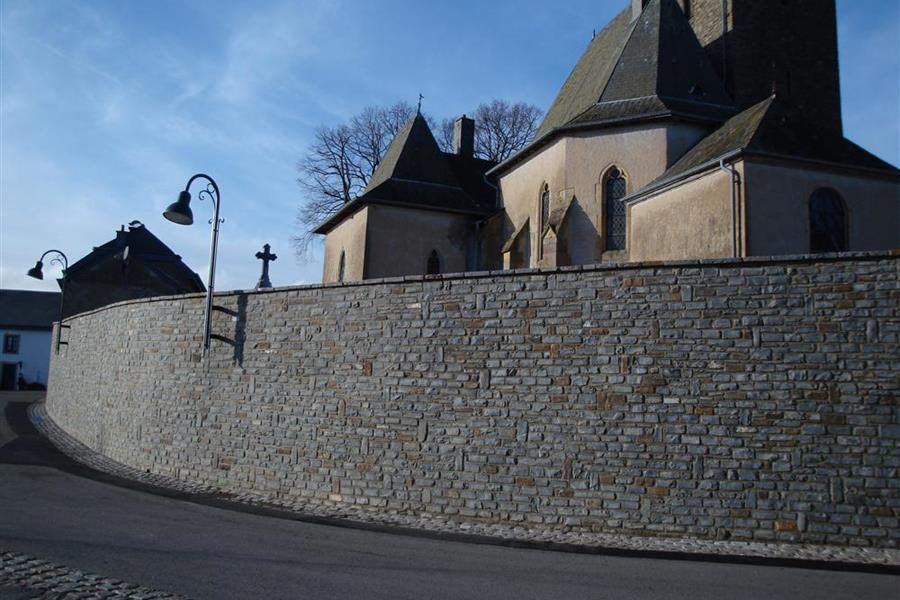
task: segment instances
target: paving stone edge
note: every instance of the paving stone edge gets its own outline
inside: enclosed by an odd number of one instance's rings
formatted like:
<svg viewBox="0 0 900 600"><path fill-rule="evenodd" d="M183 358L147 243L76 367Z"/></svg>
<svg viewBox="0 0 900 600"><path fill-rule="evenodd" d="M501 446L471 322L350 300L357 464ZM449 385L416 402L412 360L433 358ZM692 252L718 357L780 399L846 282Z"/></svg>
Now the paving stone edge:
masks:
<svg viewBox="0 0 900 600"><path fill-rule="evenodd" d="M105 599L128 600L189 600L184 596L165 592L113 578L102 576L48 561L26 554L0 549L0 587L19 589L28 593L32 600L61 600L67 598L83 600Z"/></svg>

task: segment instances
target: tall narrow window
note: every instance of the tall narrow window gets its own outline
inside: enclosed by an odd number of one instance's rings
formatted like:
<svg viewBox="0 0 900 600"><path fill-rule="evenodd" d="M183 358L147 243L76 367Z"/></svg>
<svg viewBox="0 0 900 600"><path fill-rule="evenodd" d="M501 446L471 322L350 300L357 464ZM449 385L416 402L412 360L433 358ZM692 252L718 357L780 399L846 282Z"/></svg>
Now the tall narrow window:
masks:
<svg viewBox="0 0 900 600"><path fill-rule="evenodd" d="M814 191L809 200L810 241L810 249L812 253L821 253L842 252L847 250L847 232L845 211L842 199L834 190L824 188Z"/></svg>
<svg viewBox="0 0 900 600"><path fill-rule="evenodd" d="M20 336L15 334L5 334L3 341L3 353L8 354L19 354Z"/></svg>
<svg viewBox="0 0 900 600"><path fill-rule="evenodd" d="M545 183L541 188L540 203L539 209L540 211L540 221L537 229L538 243L538 259L543 259L543 237L546 227L549 223L550 211L550 196L549 185Z"/></svg>
<svg viewBox="0 0 900 600"><path fill-rule="evenodd" d="M550 210L550 194L549 187L546 183L542 188L540 204L541 202L541 231L549 224Z"/></svg>
<svg viewBox="0 0 900 600"><path fill-rule="evenodd" d="M604 184L604 192L606 231L606 251L617 251L626 249L626 224L624 199L627 192L626 179L618 168L614 167L607 172Z"/></svg>
<svg viewBox="0 0 900 600"><path fill-rule="evenodd" d="M441 266L439 257L436 250L432 250L428 258L427 263L427 275L437 275L441 273Z"/></svg>
<svg viewBox="0 0 900 600"><path fill-rule="evenodd" d="M342 250L339 261L338 272L338 282L343 283L345 278L345 252Z"/></svg>

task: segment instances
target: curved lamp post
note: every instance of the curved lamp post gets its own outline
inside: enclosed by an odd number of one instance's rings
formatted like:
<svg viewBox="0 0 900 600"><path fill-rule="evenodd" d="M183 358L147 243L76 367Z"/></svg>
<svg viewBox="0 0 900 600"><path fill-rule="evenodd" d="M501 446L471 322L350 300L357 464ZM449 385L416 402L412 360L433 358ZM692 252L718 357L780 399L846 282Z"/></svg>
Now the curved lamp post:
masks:
<svg viewBox="0 0 900 600"><path fill-rule="evenodd" d="M63 326L63 313L65 294L67 282L68 261L66 255L58 250L52 249L45 252L37 262L35 266L28 271L27 275L38 280L43 280L43 261L46 256L53 253L58 254L57 258L52 259L51 264L56 263L61 265L63 269L62 274L63 274L61 292L59 316L59 329L57 333L55 351L58 355L61 343L61 338Z"/></svg>
<svg viewBox="0 0 900 600"><path fill-rule="evenodd" d="M212 226L209 270L207 288L205 316L204 344L203 349L204 355L208 354L210 346L211 328L211 318L214 288L214 284L219 226L225 220L220 220L219 214L220 208L220 193L216 182L206 174L196 174L188 180L184 190L180 193L177 201L171 205L164 211L163 215L167 220L180 225L192 225L194 221L192 211L190 207L191 197L189 190L195 180L202 179L207 182L207 187L198 194L199 199L209 198L214 208L214 216L210 222Z"/></svg>

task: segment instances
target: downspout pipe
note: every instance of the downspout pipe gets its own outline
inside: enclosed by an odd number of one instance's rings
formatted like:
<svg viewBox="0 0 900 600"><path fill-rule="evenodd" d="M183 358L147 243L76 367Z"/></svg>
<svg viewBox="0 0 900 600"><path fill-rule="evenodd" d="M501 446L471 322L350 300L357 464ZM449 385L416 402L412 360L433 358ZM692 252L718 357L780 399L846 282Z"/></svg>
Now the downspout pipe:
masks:
<svg viewBox="0 0 900 600"><path fill-rule="evenodd" d="M476 222L476 235L478 239L478 255L477 260L479 269L485 268L484 257L482 251L481 229L482 229L489 219L487 217ZM499 186L493 182L486 172L483 176L483 181L490 187L494 189L495 195L495 202L494 207L499 210L501 207L501 191Z"/></svg>
<svg viewBox="0 0 900 600"><path fill-rule="evenodd" d="M724 157L719 162L719 169L729 175L731 179L731 206L732 228L732 250L734 258L739 258L738 235L738 226L737 221L738 217L737 198L737 190L740 184L740 174L731 162L726 165Z"/></svg>

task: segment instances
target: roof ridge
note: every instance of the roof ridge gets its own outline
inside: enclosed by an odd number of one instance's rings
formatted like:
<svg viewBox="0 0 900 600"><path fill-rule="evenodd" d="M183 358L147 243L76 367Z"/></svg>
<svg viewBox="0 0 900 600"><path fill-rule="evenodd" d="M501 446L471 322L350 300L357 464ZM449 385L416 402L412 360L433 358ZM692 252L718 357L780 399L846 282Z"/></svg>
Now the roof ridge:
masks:
<svg viewBox="0 0 900 600"><path fill-rule="evenodd" d="M757 139L761 132L763 123L769 115L776 103L776 96L774 94L759 102L747 110L750 111L760 109L761 113L757 120L756 124L750 136L747 140L742 149L749 148ZM760 108L764 105L766 105L764 110Z"/></svg>
<svg viewBox="0 0 900 600"><path fill-rule="evenodd" d="M615 55L615 59L598 98L596 103L600 104L615 74L619 67L619 63L633 36L639 25L643 12L647 7L645 6L639 17L632 20L628 33L620 47Z"/></svg>

